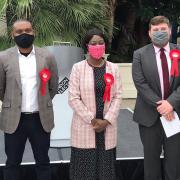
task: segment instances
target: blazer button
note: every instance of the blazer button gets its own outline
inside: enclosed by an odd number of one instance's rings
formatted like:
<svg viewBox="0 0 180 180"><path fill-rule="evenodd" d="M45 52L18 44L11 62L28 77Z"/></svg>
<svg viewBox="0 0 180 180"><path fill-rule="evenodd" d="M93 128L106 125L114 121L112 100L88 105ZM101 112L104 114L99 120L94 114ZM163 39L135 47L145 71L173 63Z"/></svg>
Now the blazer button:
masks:
<svg viewBox="0 0 180 180"><path fill-rule="evenodd" d="M19 105L19 110L21 107L21 105Z"/></svg>
<svg viewBox="0 0 180 180"><path fill-rule="evenodd" d="M20 92L21 97L22 96L22 92Z"/></svg>

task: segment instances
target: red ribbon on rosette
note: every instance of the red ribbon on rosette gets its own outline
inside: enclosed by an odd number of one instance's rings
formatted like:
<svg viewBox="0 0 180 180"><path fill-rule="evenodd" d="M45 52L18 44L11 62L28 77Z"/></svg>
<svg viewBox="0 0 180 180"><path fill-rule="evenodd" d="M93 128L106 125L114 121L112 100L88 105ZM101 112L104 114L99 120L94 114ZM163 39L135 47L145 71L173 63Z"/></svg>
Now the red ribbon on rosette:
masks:
<svg viewBox="0 0 180 180"><path fill-rule="evenodd" d="M178 65L178 61L180 58L180 50L176 49L174 49L170 51L170 57L172 61L171 74L171 76L174 76L174 74L176 78L179 74Z"/></svg>
<svg viewBox="0 0 180 180"><path fill-rule="evenodd" d="M104 80L106 85L103 97L104 103L107 99L107 101L110 101L110 97L111 87L114 82L114 78L112 74L108 73L105 73L104 76Z"/></svg>
<svg viewBox="0 0 180 180"><path fill-rule="evenodd" d="M41 90L41 94L43 97L46 93L46 83L50 80L51 74L51 72L46 68L45 68L41 70L39 74L40 74L41 83L41 87L40 92Z"/></svg>

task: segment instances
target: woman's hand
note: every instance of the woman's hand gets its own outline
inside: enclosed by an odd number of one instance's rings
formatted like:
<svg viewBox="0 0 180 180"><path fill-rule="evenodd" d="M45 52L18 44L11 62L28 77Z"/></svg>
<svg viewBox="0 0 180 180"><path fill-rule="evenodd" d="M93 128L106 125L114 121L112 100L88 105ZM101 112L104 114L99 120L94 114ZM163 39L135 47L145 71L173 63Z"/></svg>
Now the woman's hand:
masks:
<svg viewBox="0 0 180 180"><path fill-rule="evenodd" d="M105 130L108 124L110 124L107 120L97 119L96 119L91 123L93 123L92 126L93 124L93 129L97 132L101 132Z"/></svg>

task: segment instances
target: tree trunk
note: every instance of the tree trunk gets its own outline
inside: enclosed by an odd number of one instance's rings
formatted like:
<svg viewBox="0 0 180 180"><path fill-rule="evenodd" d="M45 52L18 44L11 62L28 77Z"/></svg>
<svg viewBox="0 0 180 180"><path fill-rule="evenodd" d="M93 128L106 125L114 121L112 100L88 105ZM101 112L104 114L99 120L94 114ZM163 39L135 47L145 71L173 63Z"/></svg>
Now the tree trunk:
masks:
<svg viewBox="0 0 180 180"><path fill-rule="evenodd" d="M117 41L118 41L117 50L118 54L120 54L122 59L120 60L121 62L126 61L130 62L133 60L129 58L133 57L132 56L133 51L136 44L135 35L135 31L134 33L135 28L136 16L136 11L135 7L131 4L129 4L126 8L127 13L125 21L125 23L122 23L122 25L120 35Z"/></svg>
<svg viewBox="0 0 180 180"><path fill-rule="evenodd" d="M109 10L109 14L108 12L110 20L109 35L109 42L111 45L112 41L113 34L114 20L114 15L116 7L117 4L115 3L117 3L116 0L108 0Z"/></svg>
<svg viewBox="0 0 180 180"><path fill-rule="evenodd" d="M5 15L1 18L0 23L0 36L4 36L7 35L7 26L6 15Z"/></svg>

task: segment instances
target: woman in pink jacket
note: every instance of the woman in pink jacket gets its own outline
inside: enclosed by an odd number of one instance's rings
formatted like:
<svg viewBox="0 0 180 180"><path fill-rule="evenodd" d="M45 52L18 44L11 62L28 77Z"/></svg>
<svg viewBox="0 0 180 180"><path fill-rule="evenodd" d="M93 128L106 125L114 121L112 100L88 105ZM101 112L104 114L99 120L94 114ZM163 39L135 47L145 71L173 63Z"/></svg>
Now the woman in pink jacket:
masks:
<svg viewBox="0 0 180 180"><path fill-rule="evenodd" d="M70 76L69 89L69 103L74 112L72 121L71 134L72 145L71 152L70 177L71 180L116 180L115 169L116 152L117 132L117 119L120 108L122 88L121 87L121 82L119 70L117 65L107 61L103 58L105 51L106 44L104 35L101 30L95 28L88 31L84 39L84 45L88 53L88 58L75 64L74 65Z"/></svg>

